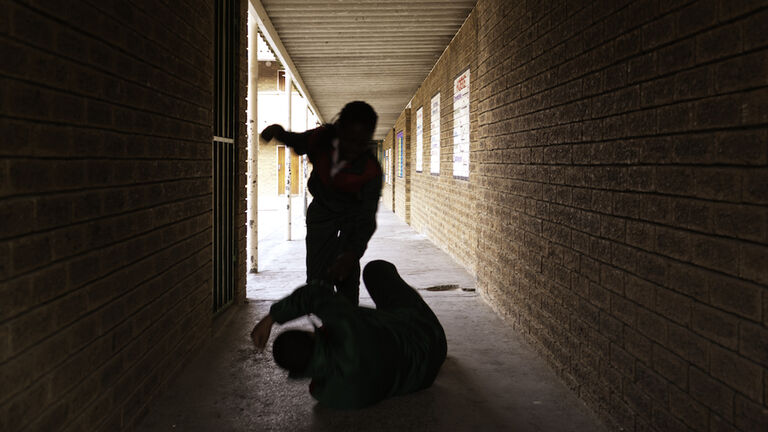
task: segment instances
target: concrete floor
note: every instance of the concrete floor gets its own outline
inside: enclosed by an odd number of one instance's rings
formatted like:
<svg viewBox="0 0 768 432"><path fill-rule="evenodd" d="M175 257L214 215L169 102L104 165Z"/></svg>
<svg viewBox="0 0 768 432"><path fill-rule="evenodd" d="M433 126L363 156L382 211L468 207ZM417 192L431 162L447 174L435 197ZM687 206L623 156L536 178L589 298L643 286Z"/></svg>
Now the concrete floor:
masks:
<svg viewBox="0 0 768 432"><path fill-rule="evenodd" d="M259 354L252 346L248 336L252 327L267 311L271 302L289 293L304 280L304 240L283 241L283 229L275 229L260 239L260 273L248 277L248 304L238 307L217 334L185 368L154 405L138 429L144 431L535 431L601 431L605 429L596 418L556 377L543 361L484 302L473 289L475 280L449 257L386 209L378 214L379 227L363 260L385 259L394 263L406 281L418 289L443 323L448 341L448 357L432 387L418 393L390 399L372 407L357 411L335 411L318 405L307 392L308 381L287 381L286 374L273 363L269 350ZM462 288L448 291L425 291L425 287L454 283ZM307 318L288 325L292 327L310 327ZM361 304L373 304L361 286ZM273 338L280 330L280 325L273 328Z"/></svg>

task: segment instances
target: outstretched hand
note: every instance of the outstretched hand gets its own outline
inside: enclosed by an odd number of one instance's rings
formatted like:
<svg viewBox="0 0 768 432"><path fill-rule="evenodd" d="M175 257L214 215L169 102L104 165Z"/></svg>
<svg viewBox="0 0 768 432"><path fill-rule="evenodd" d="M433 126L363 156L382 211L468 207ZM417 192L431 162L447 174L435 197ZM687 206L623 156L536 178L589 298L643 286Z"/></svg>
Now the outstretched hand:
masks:
<svg viewBox="0 0 768 432"><path fill-rule="evenodd" d="M251 338L256 348L260 350L264 349L269 338L271 333L271 329L274 322L271 316L272 315L268 315L258 322L251 333Z"/></svg>
<svg viewBox="0 0 768 432"><path fill-rule="evenodd" d="M281 125L277 124L273 124L268 126L262 131L260 135L262 140L268 142L275 138L279 139L279 137L286 131Z"/></svg>

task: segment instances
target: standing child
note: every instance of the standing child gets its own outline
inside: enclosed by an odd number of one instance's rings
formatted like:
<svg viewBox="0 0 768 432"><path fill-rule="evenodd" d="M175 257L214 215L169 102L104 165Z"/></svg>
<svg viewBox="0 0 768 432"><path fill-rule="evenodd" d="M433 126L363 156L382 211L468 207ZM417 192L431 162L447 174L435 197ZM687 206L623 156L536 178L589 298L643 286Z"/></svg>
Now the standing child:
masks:
<svg viewBox="0 0 768 432"><path fill-rule="evenodd" d="M371 141L378 117L372 107L365 102L355 101L347 104L340 113L337 121L302 133L286 132L282 126L276 124L266 127L261 134L262 139L268 141L274 138L282 142L300 155L306 154L314 167L306 185L314 198L307 211L306 261L307 271L307 282L314 280L324 280L334 284L338 292L356 306L359 302L360 260L376 227L376 213L382 185L382 170L371 148Z"/></svg>

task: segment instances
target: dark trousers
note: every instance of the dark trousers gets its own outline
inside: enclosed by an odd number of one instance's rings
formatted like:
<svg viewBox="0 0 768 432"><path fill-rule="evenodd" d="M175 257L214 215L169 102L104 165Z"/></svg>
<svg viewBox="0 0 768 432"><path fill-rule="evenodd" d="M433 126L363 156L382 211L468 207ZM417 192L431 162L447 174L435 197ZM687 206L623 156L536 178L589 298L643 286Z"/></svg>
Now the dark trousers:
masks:
<svg viewBox="0 0 768 432"><path fill-rule="evenodd" d="M359 305L360 265L358 261L349 275L344 281L331 281L327 272L341 252L340 247L341 242L339 236L341 228L337 220L307 223L306 250L307 283L313 280L323 280L333 284L339 294L345 297L354 305Z"/></svg>
<svg viewBox="0 0 768 432"><path fill-rule="evenodd" d="M376 260L367 264L363 272L363 280L368 291L377 308L382 310L396 308L415 308L429 312L429 315L434 316L431 310L414 288L407 284L400 276L395 266L387 261L380 260Z"/></svg>
<svg viewBox="0 0 768 432"><path fill-rule="evenodd" d="M386 261L376 260L367 264L363 271L363 281L378 310L409 308L415 310L420 316L425 317L431 336L423 342L432 347L428 356L425 360L431 373L424 377L422 388L428 387L434 380L447 354L447 345L444 331L435 314L414 288L409 285L401 278L394 265Z"/></svg>

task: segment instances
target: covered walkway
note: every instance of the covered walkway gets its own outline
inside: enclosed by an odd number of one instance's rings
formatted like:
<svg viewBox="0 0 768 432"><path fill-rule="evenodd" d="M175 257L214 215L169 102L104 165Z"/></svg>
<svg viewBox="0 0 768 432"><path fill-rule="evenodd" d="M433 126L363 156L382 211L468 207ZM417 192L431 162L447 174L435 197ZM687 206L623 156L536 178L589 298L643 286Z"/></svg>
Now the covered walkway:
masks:
<svg viewBox="0 0 768 432"><path fill-rule="evenodd" d="M261 241L260 250L266 244L273 246L274 254L264 254L263 271L248 276L248 304L237 306L237 311L181 373L150 411L138 430L144 432L176 430L185 431L457 431L601 431L603 427L581 402L560 382L546 365L474 291L474 278L422 235L417 233L388 210L380 210L378 217L379 227L363 260L383 259L393 262L406 280L420 291L442 322L448 339L448 357L434 385L425 391L388 400L361 411L333 411L316 404L307 391L307 381L287 381L285 373L274 364L269 351L256 353L248 336L252 327L267 311L271 302L289 293L304 280L304 241L281 242L279 231ZM426 287L454 284L461 288L444 291L427 291ZM361 288L361 304L372 305L367 293ZM277 325L273 331L273 338L281 329ZM309 326L308 321L290 324Z"/></svg>
<svg viewBox="0 0 768 432"><path fill-rule="evenodd" d="M768 31L768 0L326 0L42 1L0 0L0 275L0 432L214 431L594 431L661 432L768 431ZM434 308L448 335L448 357L432 388L360 411L327 411L313 403L305 382L289 382L268 353L257 353L248 336L258 318L305 279L303 209L310 163L277 140L259 139L259 132L272 123L298 133L335 121L346 102L366 100L379 116L372 138L383 175L378 229L364 258L391 260ZM457 285L451 290L425 290L440 285Z"/></svg>

